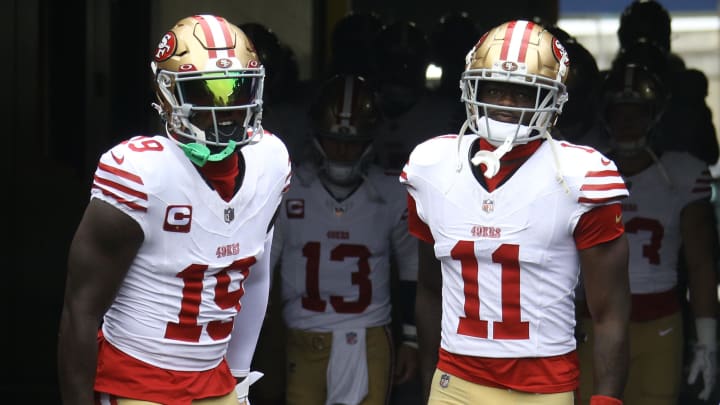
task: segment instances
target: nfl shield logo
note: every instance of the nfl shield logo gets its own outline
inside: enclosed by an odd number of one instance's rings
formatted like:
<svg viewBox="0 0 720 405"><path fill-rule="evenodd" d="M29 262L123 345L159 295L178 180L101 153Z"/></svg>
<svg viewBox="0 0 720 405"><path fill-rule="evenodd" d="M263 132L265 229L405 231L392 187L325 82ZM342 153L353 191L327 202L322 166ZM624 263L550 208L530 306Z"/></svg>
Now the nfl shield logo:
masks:
<svg viewBox="0 0 720 405"><path fill-rule="evenodd" d="M489 199L485 199L482 203L482 207L481 207L484 212L489 213L493 212L494 208L494 201Z"/></svg>
<svg viewBox="0 0 720 405"><path fill-rule="evenodd" d="M355 345L357 342L357 334L354 332L350 332L346 333L346 343L349 345Z"/></svg>
<svg viewBox="0 0 720 405"><path fill-rule="evenodd" d="M442 388L447 388L449 384L449 382L450 376L447 374L442 374L440 379L439 384Z"/></svg>
<svg viewBox="0 0 720 405"><path fill-rule="evenodd" d="M226 223L229 223L234 220L234 208L230 207L229 207L224 210L224 219Z"/></svg>

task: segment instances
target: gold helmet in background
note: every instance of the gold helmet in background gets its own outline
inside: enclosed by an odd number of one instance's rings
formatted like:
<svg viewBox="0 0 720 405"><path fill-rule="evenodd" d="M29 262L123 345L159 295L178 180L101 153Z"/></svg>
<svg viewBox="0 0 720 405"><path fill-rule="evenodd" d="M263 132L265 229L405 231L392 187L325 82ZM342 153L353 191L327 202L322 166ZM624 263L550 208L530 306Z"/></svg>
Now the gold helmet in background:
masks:
<svg viewBox="0 0 720 405"><path fill-rule="evenodd" d="M474 133L496 143L503 143L511 135L513 144L519 144L543 137L549 127L553 125L567 98L567 92L564 83L569 70L569 59L567 53L559 40L541 26L530 21L515 20L500 25L485 33L466 56L466 67L461 77L462 100L465 104L467 116L467 125ZM486 82L504 82L533 87L536 95L534 108L514 107L485 103L478 99L479 90ZM522 117L512 131L493 131L483 118L488 116L488 109L522 112Z"/></svg>
<svg viewBox="0 0 720 405"><path fill-rule="evenodd" d="M196 15L179 20L172 29L163 35L154 52L151 67L155 76L155 85L158 102L155 106L165 123L168 136L177 142L192 161L201 166L207 161L222 160L236 149L262 134L261 122L263 87L265 73L252 43L238 27L221 17L210 15Z"/></svg>
<svg viewBox="0 0 720 405"><path fill-rule="evenodd" d="M373 139L382 119L375 91L362 76L347 75L336 75L327 80L322 86L317 97L312 104L309 111L310 124L315 136L320 137L326 137L351 142L365 142Z"/></svg>
<svg viewBox="0 0 720 405"><path fill-rule="evenodd" d="M310 127L312 131L312 141L319 156L321 169L333 183L341 185L353 184L363 176L372 158L372 144L383 118L378 103L375 90L363 77L349 74L338 74L325 81L320 88L318 95L312 103L309 112ZM331 140L338 143L357 145L359 153L356 159L341 161L333 159L322 145L324 140Z"/></svg>

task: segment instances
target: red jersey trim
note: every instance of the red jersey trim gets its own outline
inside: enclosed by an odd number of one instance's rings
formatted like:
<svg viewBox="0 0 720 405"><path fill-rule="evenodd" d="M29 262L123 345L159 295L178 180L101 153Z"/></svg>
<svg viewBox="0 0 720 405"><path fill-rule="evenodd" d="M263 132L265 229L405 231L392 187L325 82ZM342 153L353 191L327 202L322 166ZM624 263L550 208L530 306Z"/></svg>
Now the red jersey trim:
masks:
<svg viewBox="0 0 720 405"><path fill-rule="evenodd" d="M133 182L143 185L144 184L141 177L127 171L99 162L97 167L102 170L113 174L119 177L121 177Z"/></svg>
<svg viewBox="0 0 720 405"><path fill-rule="evenodd" d="M226 395L235 389L236 381L232 375L225 359L215 368L203 371L178 371L159 368L134 358L124 353L106 341L100 332L98 336L98 359L94 390L98 392L111 394L118 397L142 400L165 404L182 405L191 405L192 400Z"/></svg>
<svg viewBox="0 0 720 405"><path fill-rule="evenodd" d="M555 356L531 358L491 358L467 356L451 353L441 348L439 354L438 369L473 383L497 388L512 389L517 391L546 394L574 391L579 387L579 362L575 351L563 355Z"/></svg>
<svg viewBox="0 0 720 405"><path fill-rule="evenodd" d="M148 200L148 195L145 193L125 186L119 183L109 180L103 178L96 175L94 178L94 183L98 185L99 187L104 186L110 187L143 200Z"/></svg>
<svg viewBox="0 0 720 405"><path fill-rule="evenodd" d="M101 191L105 195L113 198L119 203L124 204L129 207L135 210L143 212L147 212L147 207L137 204L122 197L102 187L97 184L93 184L92 187Z"/></svg>

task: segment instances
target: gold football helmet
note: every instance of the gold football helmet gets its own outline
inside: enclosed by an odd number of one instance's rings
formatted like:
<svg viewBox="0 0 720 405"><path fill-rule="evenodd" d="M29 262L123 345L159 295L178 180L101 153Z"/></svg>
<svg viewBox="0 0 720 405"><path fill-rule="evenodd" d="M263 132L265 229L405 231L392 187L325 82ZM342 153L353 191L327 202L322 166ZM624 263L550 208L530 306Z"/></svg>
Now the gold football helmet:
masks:
<svg viewBox="0 0 720 405"><path fill-rule="evenodd" d="M546 136L547 129L553 125L567 98L567 92L564 84L569 68L569 58L562 44L548 31L541 26L530 21L517 20L507 22L492 29L482 36L466 56L466 66L459 83L462 91L461 99L465 104L467 119L465 126L475 133L496 145L506 143L508 151L512 144L520 144ZM521 107L487 103L479 97L482 86L490 82L495 82L515 84L531 87L535 93L534 107ZM498 123L489 118L488 109L495 111L502 111L521 117L516 124Z"/></svg>
<svg viewBox="0 0 720 405"><path fill-rule="evenodd" d="M609 143L615 153L625 156L633 156L644 151L656 141L656 127L662 116L668 103L669 97L666 87L661 78L646 66L631 60L616 63L606 75L602 84L602 91L601 120L609 137Z"/></svg>
<svg viewBox="0 0 720 405"><path fill-rule="evenodd" d="M221 17L210 15L195 15L181 20L169 31L163 35L154 52L151 67L155 77L156 94L158 102L155 106L164 121L168 137L177 142L193 162L201 166L207 161L219 161L230 155L237 147L248 143L262 134L261 122L263 87L265 73L252 43L240 29Z"/></svg>
<svg viewBox="0 0 720 405"><path fill-rule="evenodd" d="M381 116L375 93L363 77L352 75L336 75L323 84L320 90L319 95L310 108L311 125L317 137L327 137L347 141L367 141L373 138L376 128L380 122Z"/></svg>
<svg viewBox="0 0 720 405"><path fill-rule="evenodd" d="M313 132L312 140L320 159L321 169L333 183L341 185L352 184L360 179L371 159L372 142L382 118L373 88L360 76L345 74L333 76L322 85L318 96L312 104L309 112L310 126ZM351 147L358 154L350 159L339 159L322 145L327 145L326 139L333 145L340 143L354 145L341 148L347 152Z"/></svg>

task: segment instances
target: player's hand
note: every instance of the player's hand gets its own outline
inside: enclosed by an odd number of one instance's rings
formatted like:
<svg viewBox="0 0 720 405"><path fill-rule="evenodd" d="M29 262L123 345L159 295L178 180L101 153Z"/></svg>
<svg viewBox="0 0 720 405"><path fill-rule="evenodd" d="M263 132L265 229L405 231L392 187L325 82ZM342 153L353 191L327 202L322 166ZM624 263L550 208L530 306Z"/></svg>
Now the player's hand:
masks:
<svg viewBox="0 0 720 405"><path fill-rule="evenodd" d="M401 344L398 350L397 358L394 376L394 384L402 384L414 378L418 372L419 362L417 349L407 344Z"/></svg>
<svg viewBox="0 0 720 405"><path fill-rule="evenodd" d="M698 398L702 400L707 400L710 396L713 390L716 380L717 368L716 347L699 343L694 346L694 356L690 368L688 379L688 384L693 384L701 374L703 381L703 390L699 393Z"/></svg>

